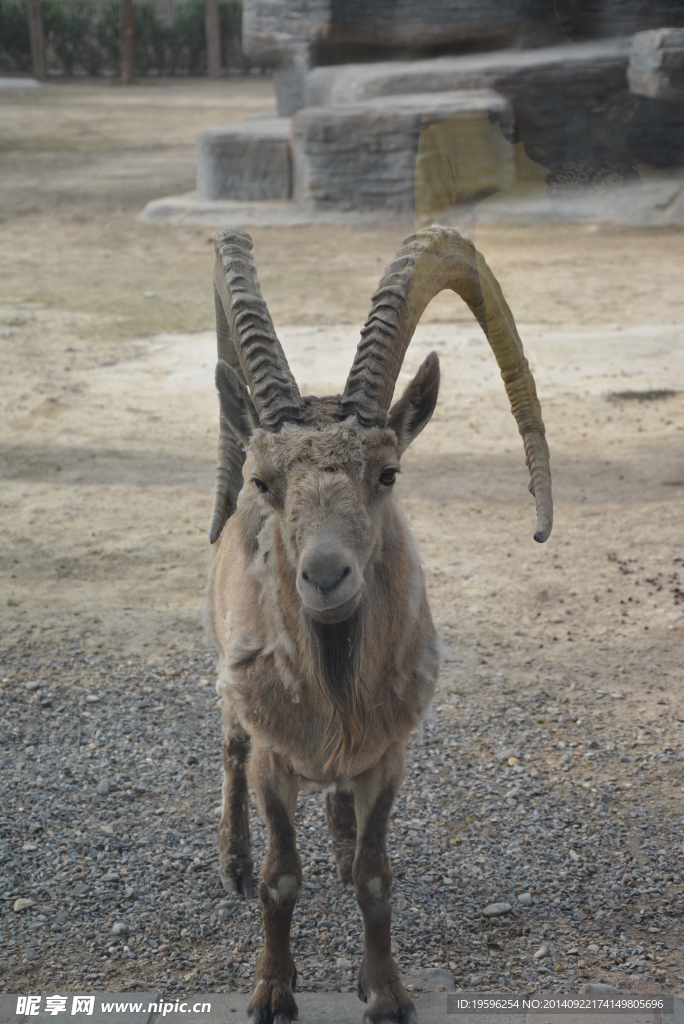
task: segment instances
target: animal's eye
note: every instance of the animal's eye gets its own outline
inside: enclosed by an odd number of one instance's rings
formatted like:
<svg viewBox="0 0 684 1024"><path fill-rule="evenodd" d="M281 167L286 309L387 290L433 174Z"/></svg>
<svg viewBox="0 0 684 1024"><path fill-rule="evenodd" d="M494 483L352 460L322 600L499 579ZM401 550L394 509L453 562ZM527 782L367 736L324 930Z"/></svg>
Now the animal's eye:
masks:
<svg viewBox="0 0 684 1024"><path fill-rule="evenodd" d="M391 486L395 482L397 473L399 472L398 468L392 467L388 467L381 472L379 480L382 485Z"/></svg>
<svg viewBox="0 0 684 1024"><path fill-rule="evenodd" d="M259 491L263 493L268 493L269 489L267 485L260 479L256 477L252 477L251 479Z"/></svg>

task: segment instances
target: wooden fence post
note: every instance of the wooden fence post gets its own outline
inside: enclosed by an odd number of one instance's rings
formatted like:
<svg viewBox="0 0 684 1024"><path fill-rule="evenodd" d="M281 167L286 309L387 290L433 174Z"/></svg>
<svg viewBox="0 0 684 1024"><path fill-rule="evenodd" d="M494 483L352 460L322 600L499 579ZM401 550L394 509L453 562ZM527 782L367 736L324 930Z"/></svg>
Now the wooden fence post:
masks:
<svg viewBox="0 0 684 1024"><path fill-rule="evenodd" d="M218 0L205 0L205 19L207 62L207 70L209 78L219 78L221 74L221 41L219 5Z"/></svg>
<svg viewBox="0 0 684 1024"><path fill-rule="evenodd" d="M28 7L29 29L33 74L36 79L42 81L46 79L45 56L43 23L41 5L41 0L29 0Z"/></svg>
<svg viewBox="0 0 684 1024"><path fill-rule="evenodd" d="M132 85L134 77L134 28L133 5L132 0L121 0L121 32L121 76L123 85Z"/></svg>

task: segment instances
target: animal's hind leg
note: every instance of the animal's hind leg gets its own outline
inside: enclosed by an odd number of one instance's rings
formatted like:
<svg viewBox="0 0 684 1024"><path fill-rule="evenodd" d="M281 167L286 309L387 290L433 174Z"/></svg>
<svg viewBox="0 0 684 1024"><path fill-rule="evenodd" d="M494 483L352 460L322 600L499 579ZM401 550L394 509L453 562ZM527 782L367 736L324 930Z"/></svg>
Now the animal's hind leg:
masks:
<svg viewBox="0 0 684 1024"><path fill-rule="evenodd" d="M226 892L235 892L250 898L253 893L252 876L253 866L249 820L248 789L246 775L246 763L250 753L251 743L249 735L243 730L231 709L224 707L223 778L223 808L219 828L219 860L221 881Z"/></svg>
<svg viewBox="0 0 684 1024"><path fill-rule="evenodd" d="M325 810L327 822L332 841L332 845L340 879L346 884L350 884L352 880L352 869L355 855L357 836L356 816L353 793L339 791L326 793Z"/></svg>

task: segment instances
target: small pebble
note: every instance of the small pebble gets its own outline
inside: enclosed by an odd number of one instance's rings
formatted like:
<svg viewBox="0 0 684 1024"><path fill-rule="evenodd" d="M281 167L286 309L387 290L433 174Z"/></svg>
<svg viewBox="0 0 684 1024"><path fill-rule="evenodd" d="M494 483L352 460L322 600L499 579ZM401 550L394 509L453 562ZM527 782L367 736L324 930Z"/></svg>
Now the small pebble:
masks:
<svg viewBox="0 0 684 1024"><path fill-rule="evenodd" d="M104 778L97 784L96 791L98 795L109 795L111 787L108 778Z"/></svg>
<svg viewBox="0 0 684 1024"><path fill-rule="evenodd" d="M39 681L35 680L31 680L24 684L25 688L30 692L37 690L40 686Z"/></svg>
<svg viewBox="0 0 684 1024"><path fill-rule="evenodd" d="M483 913L485 917L497 917L502 916L511 912L512 908L511 904L503 902L491 904L484 908Z"/></svg>
<svg viewBox="0 0 684 1024"><path fill-rule="evenodd" d="M19 898L14 902L13 909L17 913L29 908L35 904L34 900L30 898Z"/></svg>
<svg viewBox="0 0 684 1024"><path fill-rule="evenodd" d="M533 901L530 892L525 892L519 894L517 898L519 903L524 906L527 907L531 906Z"/></svg>
<svg viewBox="0 0 684 1024"><path fill-rule="evenodd" d="M534 960L540 960L546 957L549 948L545 945L541 945L536 951L533 955Z"/></svg>
<svg viewBox="0 0 684 1024"><path fill-rule="evenodd" d="M122 935L128 933L128 927L126 923L119 921L113 925L111 930L113 935Z"/></svg>

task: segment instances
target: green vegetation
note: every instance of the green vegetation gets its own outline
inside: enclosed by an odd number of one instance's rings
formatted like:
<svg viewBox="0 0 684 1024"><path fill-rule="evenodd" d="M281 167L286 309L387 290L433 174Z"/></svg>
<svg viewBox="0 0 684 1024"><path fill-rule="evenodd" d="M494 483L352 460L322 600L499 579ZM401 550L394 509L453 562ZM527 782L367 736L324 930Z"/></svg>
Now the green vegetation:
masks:
<svg viewBox="0 0 684 1024"><path fill-rule="evenodd" d="M120 69L120 0L106 0L101 5L85 0L42 0L42 4L48 71L50 75L69 76L82 75L93 76L118 74ZM135 50L135 75L199 75L206 72L205 7L203 0L181 0L168 6L163 15L151 0L134 1ZM0 0L0 73L25 73L31 71L31 59L26 0ZM241 51L241 3L237 0L220 0L220 12L224 67L244 69L246 63Z"/></svg>

